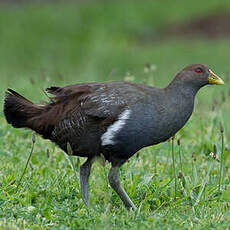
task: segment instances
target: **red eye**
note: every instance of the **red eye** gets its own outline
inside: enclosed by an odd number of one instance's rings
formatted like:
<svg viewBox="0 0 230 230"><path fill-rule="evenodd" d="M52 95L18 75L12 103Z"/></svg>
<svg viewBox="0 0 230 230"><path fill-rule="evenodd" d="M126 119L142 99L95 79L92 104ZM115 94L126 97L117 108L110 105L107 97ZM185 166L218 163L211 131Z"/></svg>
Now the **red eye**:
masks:
<svg viewBox="0 0 230 230"><path fill-rule="evenodd" d="M204 71L200 68L196 68L195 71L195 72L199 74L203 72Z"/></svg>

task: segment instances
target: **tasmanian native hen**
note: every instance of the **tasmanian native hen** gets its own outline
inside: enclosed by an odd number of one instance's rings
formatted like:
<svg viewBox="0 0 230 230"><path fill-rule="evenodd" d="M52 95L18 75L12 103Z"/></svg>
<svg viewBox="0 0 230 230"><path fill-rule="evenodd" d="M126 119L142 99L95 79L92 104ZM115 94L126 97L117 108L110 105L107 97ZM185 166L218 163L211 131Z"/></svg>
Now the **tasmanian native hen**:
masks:
<svg viewBox="0 0 230 230"><path fill-rule="evenodd" d="M39 134L55 143L64 151L68 153L67 146L71 147L73 155L88 158L80 168L80 180L82 197L86 204L89 204L88 187L88 181L92 164L95 157L103 156L112 166L108 175L108 179L111 186L120 197L126 207L135 209L136 207L120 184L119 175L119 167L138 151L144 147L154 145L165 141L174 135L177 131L181 129L190 117L193 111L195 95L201 87L210 84L224 84L223 80L216 75L207 67L201 64L194 64L188 66L178 73L166 88L156 88L141 84L126 82L90 83L79 84L62 87L51 87L47 89L47 92L53 95L49 103L42 105L35 104L9 88L5 95L4 112L7 122L16 128L30 128Z"/></svg>

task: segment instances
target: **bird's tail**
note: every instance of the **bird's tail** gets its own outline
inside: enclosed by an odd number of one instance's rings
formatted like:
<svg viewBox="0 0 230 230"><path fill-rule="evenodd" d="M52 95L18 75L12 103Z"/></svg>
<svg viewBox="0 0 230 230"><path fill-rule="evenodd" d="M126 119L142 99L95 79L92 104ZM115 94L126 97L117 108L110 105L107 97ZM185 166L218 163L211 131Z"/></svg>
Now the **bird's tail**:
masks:
<svg viewBox="0 0 230 230"><path fill-rule="evenodd" d="M42 117L46 110L46 105L37 105L33 103L13 90L12 89L8 89L5 95L4 108L4 114L7 121L11 125L16 128L29 128L44 136L45 136L47 132L47 128L42 122L41 115Z"/></svg>

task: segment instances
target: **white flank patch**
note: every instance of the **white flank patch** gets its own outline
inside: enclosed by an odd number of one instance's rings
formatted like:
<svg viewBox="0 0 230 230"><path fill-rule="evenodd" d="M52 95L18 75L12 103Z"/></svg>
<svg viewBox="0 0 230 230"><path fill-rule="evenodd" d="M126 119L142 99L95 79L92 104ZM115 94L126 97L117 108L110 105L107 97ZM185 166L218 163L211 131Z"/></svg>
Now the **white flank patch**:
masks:
<svg viewBox="0 0 230 230"><path fill-rule="evenodd" d="M113 140L115 136L122 128L125 124L127 119L129 119L131 112L132 111L128 109L126 110L120 114L117 121L108 127L107 131L101 136L102 146L108 145L112 145L115 144L115 141Z"/></svg>

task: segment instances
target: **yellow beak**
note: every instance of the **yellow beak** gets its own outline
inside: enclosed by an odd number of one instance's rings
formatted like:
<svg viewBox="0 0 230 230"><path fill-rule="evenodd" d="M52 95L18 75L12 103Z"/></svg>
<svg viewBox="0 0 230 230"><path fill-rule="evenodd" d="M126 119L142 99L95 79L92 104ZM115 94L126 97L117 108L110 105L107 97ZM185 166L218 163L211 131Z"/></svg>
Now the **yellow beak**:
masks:
<svg viewBox="0 0 230 230"><path fill-rule="evenodd" d="M213 84L220 85L224 84L224 81L219 77L215 74L209 69L210 74L208 78L209 84Z"/></svg>

